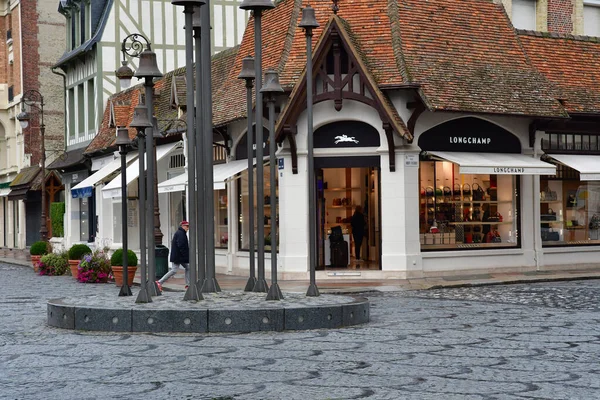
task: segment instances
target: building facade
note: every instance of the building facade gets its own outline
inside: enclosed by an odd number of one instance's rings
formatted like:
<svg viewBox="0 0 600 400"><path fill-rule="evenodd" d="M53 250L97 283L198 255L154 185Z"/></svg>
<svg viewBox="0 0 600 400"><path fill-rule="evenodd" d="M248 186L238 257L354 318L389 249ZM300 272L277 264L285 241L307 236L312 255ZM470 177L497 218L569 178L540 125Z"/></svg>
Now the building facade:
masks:
<svg viewBox="0 0 600 400"><path fill-rule="evenodd" d="M39 94L44 98L45 143L47 163L62 155L64 147L63 137L64 123L64 113L62 87L62 78L52 73L49 67L54 61L54 48L64 42L64 22L55 13L55 5L47 1L25 0L0 1L0 112L0 248L21 249L40 239L41 211L44 206L47 215L51 202L60 200L60 179L54 175L45 177L47 185L58 190L47 193L45 206L41 204L41 137L40 126L41 122ZM33 116L28 128L22 129L15 117L22 111L27 111ZM24 95L34 101L34 107L23 109L20 103ZM52 229L48 219L46 223L50 234Z"/></svg>
<svg viewBox="0 0 600 400"><path fill-rule="evenodd" d="M105 110L115 110L125 105L108 101L111 95L122 90L115 73L123 57L121 50L122 41L129 35L139 32L149 40L157 57L159 69L165 73L185 65L184 15L181 7L172 6L168 0L139 1L134 0L62 0L59 4L59 11L66 20L67 49L53 67L65 73L65 87L67 122L65 133L69 160L55 163L52 167L61 172L68 195L66 201L65 238L61 241L65 247L77 242L90 242L99 246L112 245L120 241L113 234L112 211L114 206L102 207L103 198L101 192L95 188L105 182L94 182L89 191L71 191L74 187L118 158L115 149L108 149L109 143L89 151L85 150L99 134ZM237 44L243 32L248 14L239 11L235 0L212 1L213 43L214 53ZM139 59L127 59L135 71ZM120 192L115 200L120 204Z"/></svg>

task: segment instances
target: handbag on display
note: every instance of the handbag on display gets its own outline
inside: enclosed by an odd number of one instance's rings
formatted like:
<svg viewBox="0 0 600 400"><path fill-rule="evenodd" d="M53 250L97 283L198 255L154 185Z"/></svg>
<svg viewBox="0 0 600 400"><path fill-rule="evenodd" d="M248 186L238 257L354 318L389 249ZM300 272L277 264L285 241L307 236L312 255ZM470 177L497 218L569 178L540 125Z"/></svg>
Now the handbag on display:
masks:
<svg viewBox="0 0 600 400"><path fill-rule="evenodd" d="M440 198L443 194L443 192L441 188L436 188L435 190L435 194L436 196L440 196Z"/></svg>
<svg viewBox="0 0 600 400"><path fill-rule="evenodd" d="M549 208L547 214L541 214L540 219L542 221L556 221L556 212L554 212L552 208Z"/></svg>
<svg viewBox="0 0 600 400"><path fill-rule="evenodd" d="M466 183L462 185L462 192L463 196L470 196L471 194L471 186L467 183Z"/></svg>
<svg viewBox="0 0 600 400"><path fill-rule="evenodd" d="M600 217L596 214L594 214L591 219L589 223L589 229L592 230L596 230L600 229Z"/></svg>
<svg viewBox="0 0 600 400"><path fill-rule="evenodd" d="M557 199L557 195L556 191L552 191L549 187L545 187L547 188L541 193L541 197L543 201L556 201Z"/></svg>
<svg viewBox="0 0 600 400"><path fill-rule="evenodd" d="M497 212L495 215L489 217L488 220L490 222L503 222L503 218L501 214Z"/></svg>
<svg viewBox="0 0 600 400"><path fill-rule="evenodd" d="M427 188L426 186L425 192L427 197L433 197L434 195L434 191L433 187L429 186Z"/></svg>
<svg viewBox="0 0 600 400"><path fill-rule="evenodd" d="M461 199L461 187L459 183L455 183L453 187L453 200L456 201L460 201Z"/></svg>
<svg viewBox="0 0 600 400"><path fill-rule="evenodd" d="M472 198L475 202L475 200L481 201L485 200L485 193L484 191L479 184L475 183L473 183L472 188L473 193L472 194Z"/></svg>
<svg viewBox="0 0 600 400"><path fill-rule="evenodd" d="M446 186L444 186L443 189L443 195L446 197L450 197L452 194L452 189L450 187Z"/></svg>

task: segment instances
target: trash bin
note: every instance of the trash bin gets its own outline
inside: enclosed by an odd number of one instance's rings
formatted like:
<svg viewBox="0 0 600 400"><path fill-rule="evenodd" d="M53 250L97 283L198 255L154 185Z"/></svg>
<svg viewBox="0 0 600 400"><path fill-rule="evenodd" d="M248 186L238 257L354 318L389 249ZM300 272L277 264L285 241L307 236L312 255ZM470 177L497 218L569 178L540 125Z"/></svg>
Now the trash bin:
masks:
<svg viewBox="0 0 600 400"><path fill-rule="evenodd" d="M163 245L156 245L155 249L156 275L156 279L162 278L168 271L168 264L169 248Z"/></svg>

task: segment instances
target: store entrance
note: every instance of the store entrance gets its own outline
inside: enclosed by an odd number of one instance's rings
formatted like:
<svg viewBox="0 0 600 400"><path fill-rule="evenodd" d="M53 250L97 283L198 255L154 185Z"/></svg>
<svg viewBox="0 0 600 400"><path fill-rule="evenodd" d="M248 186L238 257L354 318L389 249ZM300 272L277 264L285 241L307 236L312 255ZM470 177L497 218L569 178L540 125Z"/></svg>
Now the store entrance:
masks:
<svg viewBox="0 0 600 400"><path fill-rule="evenodd" d="M381 236L380 229L381 225L380 206L380 167L355 167L353 168L316 168L317 186L317 213L318 269L328 269L377 270L381 269ZM355 214L357 210L363 214L364 225L360 227L360 214ZM356 244L363 239L358 251ZM362 236L361 229L365 232Z"/></svg>

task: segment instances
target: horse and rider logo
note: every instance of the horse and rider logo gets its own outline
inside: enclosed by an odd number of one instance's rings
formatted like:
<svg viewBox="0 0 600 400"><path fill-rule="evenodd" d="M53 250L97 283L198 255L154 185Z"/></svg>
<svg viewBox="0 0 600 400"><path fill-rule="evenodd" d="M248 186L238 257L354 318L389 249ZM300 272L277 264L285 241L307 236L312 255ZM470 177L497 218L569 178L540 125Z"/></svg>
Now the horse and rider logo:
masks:
<svg viewBox="0 0 600 400"><path fill-rule="evenodd" d="M333 139L335 139L334 143L337 144L344 142L348 142L357 144L360 142L354 138L356 137L350 137L345 134L342 135L337 136Z"/></svg>

